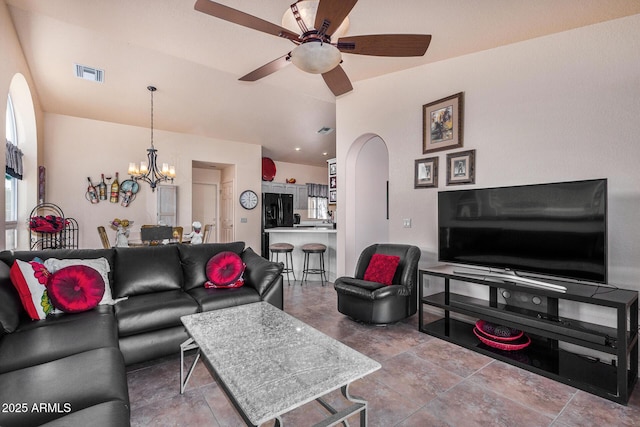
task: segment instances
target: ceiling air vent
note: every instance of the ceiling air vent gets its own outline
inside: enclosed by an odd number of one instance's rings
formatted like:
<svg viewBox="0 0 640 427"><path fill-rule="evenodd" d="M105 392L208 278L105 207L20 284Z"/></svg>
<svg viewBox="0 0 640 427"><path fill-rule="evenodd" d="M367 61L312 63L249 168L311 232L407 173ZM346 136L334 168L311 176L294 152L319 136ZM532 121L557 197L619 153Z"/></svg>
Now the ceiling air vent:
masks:
<svg viewBox="0 0 640 427"><path fill-rule="evenodd" d="M328 127L323 127L317 131L318 134L325 135L330 133L335 129Z"/></svg>
<svg viewBox="0 0 640 427"><path fill-rule="evenodd" d="M79 64L74 64L74 68L76 77L100 83L104 83L104 70L99 69Z"/></svg>

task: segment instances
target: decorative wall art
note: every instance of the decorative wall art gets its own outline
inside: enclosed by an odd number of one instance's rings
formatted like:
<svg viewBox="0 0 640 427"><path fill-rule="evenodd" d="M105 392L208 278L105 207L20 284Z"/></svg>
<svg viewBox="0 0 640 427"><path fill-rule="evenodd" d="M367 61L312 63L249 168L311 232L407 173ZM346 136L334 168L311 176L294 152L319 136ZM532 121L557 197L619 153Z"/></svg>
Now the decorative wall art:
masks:
<svg viewBox="0 0 640 427"><path fill-rule="evenodd" d="M470 184L475 184L475 150L469 150L469 151L447 154L447 185Z"/></svg>
<svg viewBox="0 0 640 427"><path fill-rule="evenodd" d="M99 182L95 185L90 177L87 177L88 186L84 197L92 204L97 204L103 201L108 201L115 204L120 203L121 206L126 207L134 200L136 195L139 190L139 184L135 181L130 179L124 180L121 184L119 181L119 173L115 172L115 180L111 182L113 176L106 176L102 174Z"/></svg>
<svg viewBox="0 0 640 427"><path fill-rule="evenodd" d="M438 187L438 157L434 157L430 158L420 159L415 160L414 184L414 188L434 188Z"/></svg>
<svg viewBox="0 0 640 427"><path fill-rule="evenodd" d="M454 95L423 105L423 154L444 150L463 147L463 141L464 92L461 92Z"/></svg>

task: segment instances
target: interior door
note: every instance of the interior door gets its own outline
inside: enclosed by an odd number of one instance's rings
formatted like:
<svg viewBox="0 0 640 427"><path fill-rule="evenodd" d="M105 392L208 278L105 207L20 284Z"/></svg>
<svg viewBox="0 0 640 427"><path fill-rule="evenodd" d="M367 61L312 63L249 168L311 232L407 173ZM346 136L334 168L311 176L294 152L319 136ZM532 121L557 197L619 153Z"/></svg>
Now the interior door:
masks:
<svg viewBox="0 0 640 427"><path fill-rule="evenodd" d="M177 187L173 185L161 185L156 187L157 197L157 224L161 224L169 226L176 226L177 218Z"/></svg>
<svg viewBox="0 0 640 427"><path fill-rule="evenodd" d="M203 232L205 225L212 224L212 229L207 243L215 243L218 241L217 236L217 226L218 216L217 212L218 198L218 185L210 183L194 183L192 195L192 221L198 221L203 225Z"/></svg>
<svg viewBox="0 0 640 427"><path fill-rule="evenodd" d="M233 242L235 240L234 229L234 183L233 181L224 181L221 186L220 207L220 223L221 227L220 234L220 242L223 243Z"/></svg>

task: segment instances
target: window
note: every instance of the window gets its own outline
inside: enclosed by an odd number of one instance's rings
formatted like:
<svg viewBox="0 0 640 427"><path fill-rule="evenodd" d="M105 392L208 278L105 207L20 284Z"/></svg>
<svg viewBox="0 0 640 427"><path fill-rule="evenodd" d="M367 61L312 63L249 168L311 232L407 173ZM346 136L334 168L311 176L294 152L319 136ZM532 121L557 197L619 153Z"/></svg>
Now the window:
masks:
<svg viewBox="0 0 640 427"><path fill-rule="evenodd" d="M5 238L6 240L5 249L16 249L17 245L17 223L18 209L17 202L18 198L17 191L18 187L17 183L17 179L6 173L5 174ZM7 142L17 146L18 142L16 119L13 103L10 94L7 99L6 120L6 138Z"/></svg>
<svg viewBox="0 0 640 427"><path fill-rule="evenodd" d="M321 219L325 220L329 218L328 213L328 199L321 197L308 197L308 218L313 219Z"/></svg>
<svg viewBox="0 0 640 427"><path fill-rule="evenodd" d="M324 220L329 219L328 206L328 186L321 184L315 184L307 183L308 203L308 218L313 219L322 219Z"/></svg>

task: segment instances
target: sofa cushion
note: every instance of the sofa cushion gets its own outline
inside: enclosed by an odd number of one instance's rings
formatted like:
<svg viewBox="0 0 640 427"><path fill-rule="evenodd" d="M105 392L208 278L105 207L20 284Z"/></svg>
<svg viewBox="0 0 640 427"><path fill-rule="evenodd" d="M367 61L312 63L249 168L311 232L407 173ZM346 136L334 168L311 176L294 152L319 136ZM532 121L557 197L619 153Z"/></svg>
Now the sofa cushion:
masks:
<svg viewBox="0 0 640 427"><path fill-rule="evenodd" d="M74 412L50 422L41 425L40 427L84 427L88 426L95 427L115 427L113 426L123 427L130 426L130 407L126 402L119 400L114 400L94 405L76 412Z"/></svg>
<svg viewBox="0 0 640 427"><path fill-rule="evenodd" d="M223 289L208 288L200 287L187 292L197 301L200 306L200 312L208 311L261 301L260 295L251 287L244 286L239 288Z"/></svg>
<svg viewBox="0 0 640 427"><path fill-rule="evenodd" d="M352 295L362 297L366 299L373 299L373 292L379 289L384 288L387 286L379 282L373 282L346 276L336 279L334 286L335 290L339 293Z"/></svg>
<svg viewBox="0 0 640 427"><path fill-rule="evenodd" d="M206 263L206 275L208 279L204 286L208 288L234 288L241 287L244 283L243 274L245 266L238 254L226 250L215 255Z"/></svg>
<svg viewBox="0 0 640 427"><path fill-rule="evenodd" d="M113 290L115 298L127 297L152 293L182 289L182 273L177 245L154 246L130 248L115 248L115 260Z"/></svg>
<svg viewBox="0 0 640 427"><path fill-rule="evenodd" d="M176 356L179 351L180 345L190 337L182 324L177 326L125 337L120 337L119 342L120 349L122 353L127 366L148 361L167 356Z"/></svg>
<svg viewBox="0 0 640 427"><path fill-rule="evenodd" d="M118 325L118 329L120 337L181 325L180 317L198 312L198 303L192 298L181 290L177 290L132 296L126 300L118 302L115 306L115 311Z"/></svg>
<svg viewBox="0 0 640 427"><path fill-rule="evenodd" d="M230 243L218 243L194 245L178 245L184 278L184 289L187 290L202 287L207 280L206 271L206 264L213 256L221 252L229 251L240 255L243 251L245 246L244 242L234 242Z"/></svg>
<svg viewBox="0 0 640 427"><path fill-rule="evenodd" d="M17 290L24 308L30 317L35 320L40 320L45 319L48 314L52 313L54 309L49 298L46 286L50 275L43 264L35 261L25 262L20 260L16 260L10 270L11 281Z"/></svg>
<svg viewBox="0 0 640 427"><path fill-rule="evenodd" d="M21 313L24 312L21 301L17 292L17 291L10 281L9 267L4 263L0 263L0 337L5 334L13 332L19 325Z"/></svg>
<svg viewBox="0 0 640 427"><path fill-rule="evenodd" d="M117 348L109 347L96 349L76 354L60 359L30 367L0 374L0 402L23 402L29 410L25 413L9 412L0 412L0 424L4 427L38 425L69 415L65 412L66 404L75 412L106 402L118 400L129 403L124 361L121 353ZM59 405L60 411L44 411L30 410L34 408L39 408L41 403Z"/></svg>
<svg viewBox="0 0 640 427"><path fill-rule="evenodd" d="M241 257L246 266L244 276L245 282L245 286L252 286L262 296L272 287L282 272L283 264L272 262L255 253L251 248L246 248Z"/></svg>
<svg viewBox="0 0 640 427"><path fill-rule="evenodd" d="M96 259L69 259L47 258L44 262L45 267L53 274L62 268L77 265L83 265L96 269L101 275L105 284L105 290L102 298L100 304L114 304L110 283L110 277L109 277L111 269L108 261L104 256Z"/></svg>
<svg viewBox="0 0 640 427"><path fill-rule="evenodd" d="M104 280L99 272L93 268L85 265L73 265L62 268L51 275L47 287L48 294L51 301L55 307L67 313L76 313L86 311L96 307L103 297L105 290L105 284Z"/></svg>
<svg viewBox="0 0 640 427"><path fill-rule="evenodd" d="M108 347L118 348L118 338L115 318L111 310L93 310L77 314L64 314L51 316L42 321L30 322L23 328L19 328L13 333L4 337L0 346L0 373L24 368L47 362L97 348Z"/></svg>

